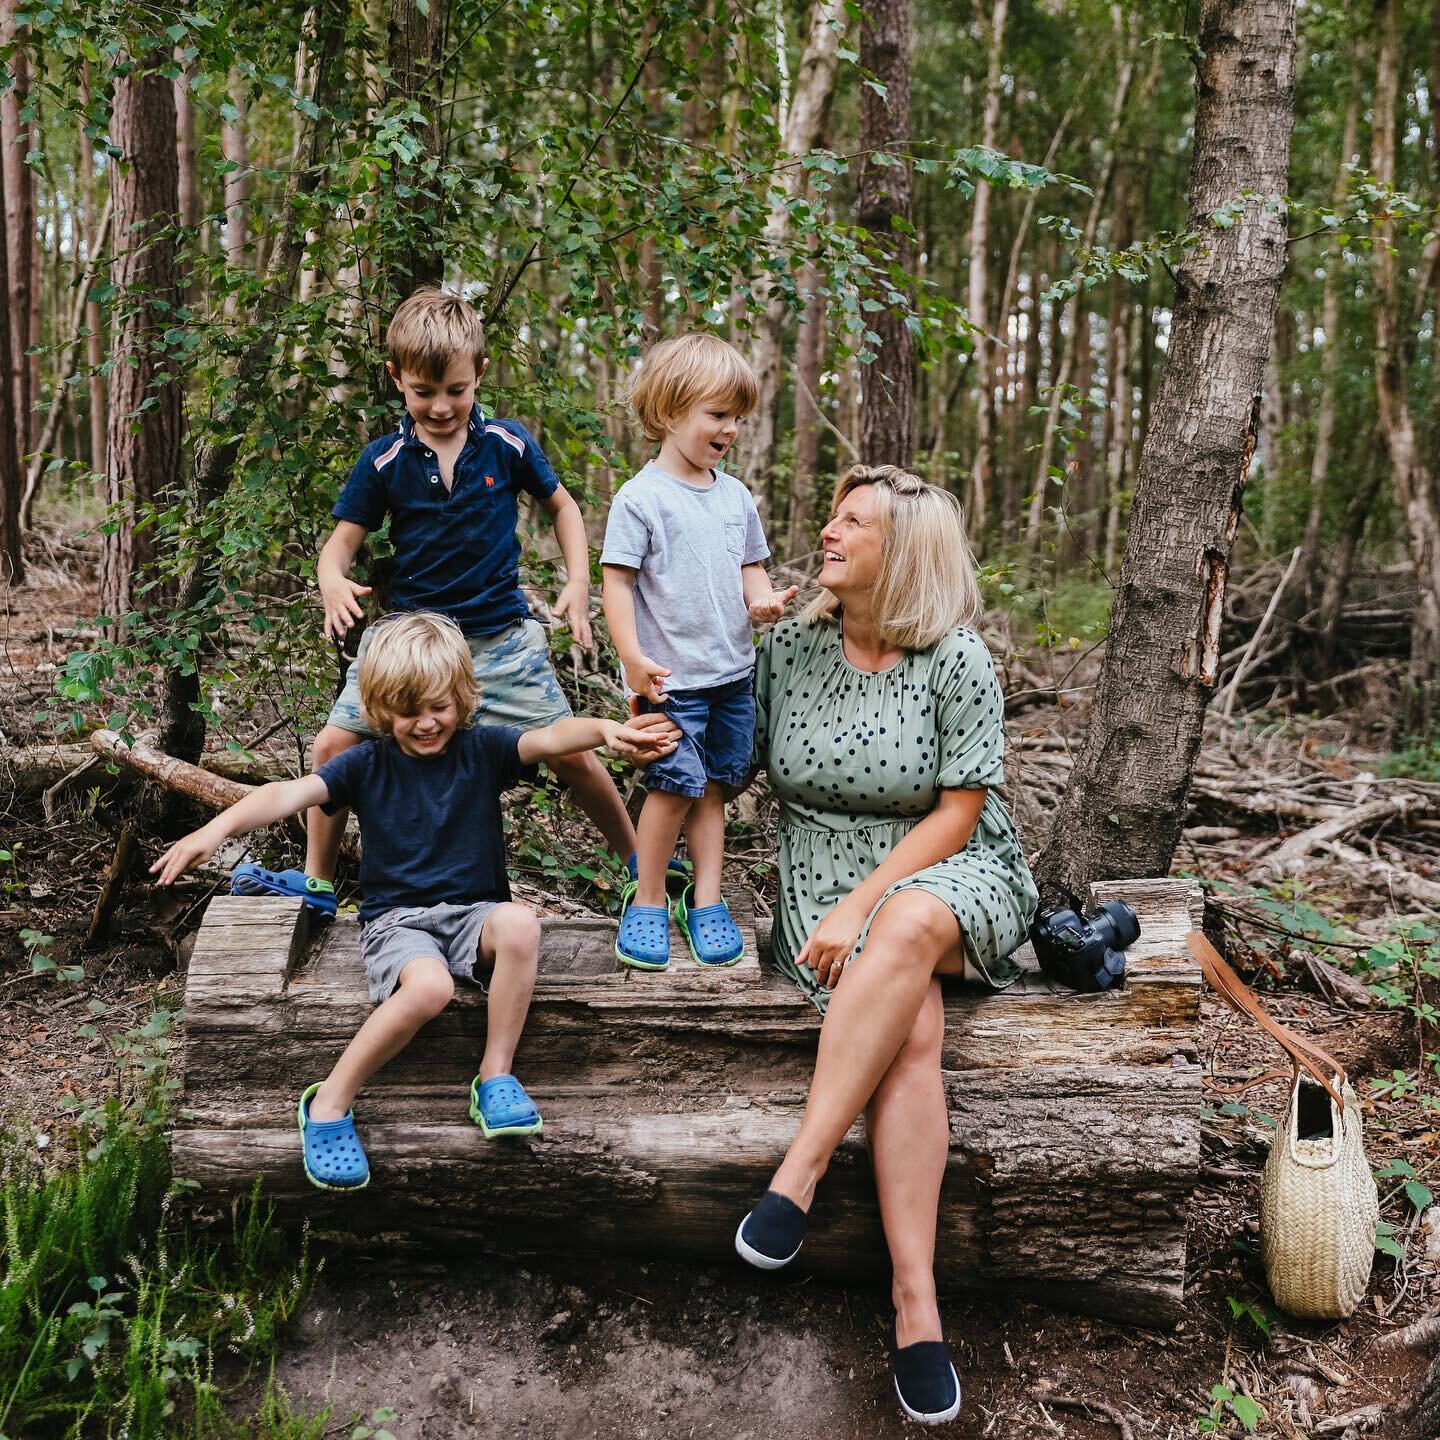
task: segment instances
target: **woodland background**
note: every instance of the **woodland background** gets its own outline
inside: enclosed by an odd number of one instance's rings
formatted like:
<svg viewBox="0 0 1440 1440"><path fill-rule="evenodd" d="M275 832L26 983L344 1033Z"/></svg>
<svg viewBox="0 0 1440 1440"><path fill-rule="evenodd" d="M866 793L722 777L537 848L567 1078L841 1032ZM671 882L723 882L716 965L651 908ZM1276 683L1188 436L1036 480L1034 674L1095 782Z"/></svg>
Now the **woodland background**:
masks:
<svg viewBox="0 0 1440 1440"><path fill-rule="evenodd" d="M1345 1434L1372 1420L1408 1440L1440 1422L1437 1297L1440 1215L1427 1181L1440 1163L1440 736L1440 238L1440 1L1091 0L758 0L733 6L600 0L354 0L177 6L0 2L0 286L0 921L0 1435L381 1435L391 1402L426 1433L473 1433L452 1370L487 1356L486 1407L535 1433L665 1434L772 1419L793 1434L890 1434L876 1297L847 1292L756 1297L722 1272L616 1272L603 1281L508 1266L427 1282L423 1268L351 1266L316 1289L314 1253L269 1227L263 1206L216 1216L171 1183L163 1138L186 946L220 871L168 896L149 889L138 860L193 814L85 761L100 727L246 779L298 773L340 675L312 584L332 501L362 445L400 414L381 370L385 317L418 282L458 287L487 318L492 360L481 403L531 426L600 538L608 499L647 454L619 396L645 345L689 325L717 329L752 356L763 396L735 451L785 577L808 583L833 480L856 460L909 464L965 501L1007 700L1009 797L1044 880L1183 871L1206 884L1209 926L1283 1019L1318 1033L1353 1064L1386 1210L1367 1311L1343 1327L1294 1326L1271 1309L1253 1258L1253 1178L1280 1095L1207 1109L1205 1167L1191 1226L1193 1321L1173 1337L946 1297L978 1398L957 1434ZM550 912L614 907L617 867L545 785L508 812L516 888ZM733 817L734 883L770 895L773 815L761 789ZM613 654L582 655L557 631L557 664L576 710L619 712ZM524 580L539 609L556 585L549 531L527 516ZM1209 1015L1212 1072L1253 1073L1267 1058ZM317 1348L341 1332L374 1359L357 1391ZM414 1373L411 1352L456 1325L465 1351ZM293 862L294 837L276 831L264 853ZM715 1390L715 1336L736 1371ZM363 561L383 587L384 533Z"/></svg>

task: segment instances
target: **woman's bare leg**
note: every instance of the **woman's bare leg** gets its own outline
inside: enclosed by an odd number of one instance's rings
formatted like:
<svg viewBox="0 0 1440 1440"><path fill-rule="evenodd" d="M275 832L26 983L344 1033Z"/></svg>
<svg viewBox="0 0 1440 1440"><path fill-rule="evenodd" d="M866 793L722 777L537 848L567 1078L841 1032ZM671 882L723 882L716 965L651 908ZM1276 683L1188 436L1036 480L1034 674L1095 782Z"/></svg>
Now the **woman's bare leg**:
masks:
<svg viewBox="0 0 1440 1440"><path fill-rule="evenodd" d="M910 1034L936 973L960 973L964 958L954 913L939 899L916 889L895 894L875 916L862 956L848 964L829 1005L821 1033L817 1060L801 1125L769 1187L806 1209L838 1143L871 1099Z"/></svg>
<svg viewBox="0 0 1440 1440"><path fill-rule="evenodd" d="M942 1340L934 1276L934 1255L940 1191L949 1151L949 1128L940 1064L944 1029L943 1006L938 981L932 981L914 1025L866 1109L866 1130L884 1230L892 1264L892 1297L896 1312L896 1341L902 1347L923 1340Z"/></svg>

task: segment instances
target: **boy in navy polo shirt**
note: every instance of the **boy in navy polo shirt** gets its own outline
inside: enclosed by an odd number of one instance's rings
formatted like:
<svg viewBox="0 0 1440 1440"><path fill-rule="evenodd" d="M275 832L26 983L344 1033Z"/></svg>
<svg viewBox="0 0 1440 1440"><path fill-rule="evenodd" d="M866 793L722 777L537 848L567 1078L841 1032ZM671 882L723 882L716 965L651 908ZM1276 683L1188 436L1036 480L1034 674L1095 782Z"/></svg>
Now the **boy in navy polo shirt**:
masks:
<svg viewBox="0 0 1440 1440"><path fill-rule="evenodd" d="M459 295L422 288L398 307L387 332L388 371L408 410L398 430L366 446L334 507L336 526L320 553L317 576L325 611L325 633L339 641L363 613L361 600L371 589L348 578L351 567L368 534L389 518L396 563L391 600L395 611L433 611L453 618L469 643L480 699L480 724L541 727L571 714L551 665L545 631L531 615L519 586L518 502L522 493L535 497L553 521L568 577L553 608L582 648L590 648L588 545L580 508L560 483L537 442L519 422L486 417L473 398L487 365L482 320ZM238 867L231 886L238 893L295 893L321 912L334 913L333 877L344 827L344 809L327 816L317 809L309 814L305 870L273 873L249 864ZM589 751L548 761L619 856L633 856L636 832L605 767ZM361 713L358 679L367 633L341 693L312 748L317 769L375 733Z"/></svg>
<svg viewBox="0 0 1440 1440"><path fill-rule="evenodd" d="M359 1189L369 1182L368 1162L355 1131L351 1102L362 1086L450 1001L456 977L487 984L486 1044L470 1093L470 1115L487 1137L535 1134L543 1127L539 1111L511 1070L531 997L538 959L539 921L531 910L510 900L499 798L536 763L605 745L643 764L673 751L679 732L665 721L563 718L539 730L469 724L477 699L470 649L456 624L442 616L421 613L391 617L378 623L359 668L363 715L382 737L346 749L306 777L264 785L175 845L151 867L163 886L208 858L222 841L312 807L355 807L362 827L362 953L371 999L377 1006L324 1081L307 1087L297 1107L306 1174L321 1189Z"/></svg>

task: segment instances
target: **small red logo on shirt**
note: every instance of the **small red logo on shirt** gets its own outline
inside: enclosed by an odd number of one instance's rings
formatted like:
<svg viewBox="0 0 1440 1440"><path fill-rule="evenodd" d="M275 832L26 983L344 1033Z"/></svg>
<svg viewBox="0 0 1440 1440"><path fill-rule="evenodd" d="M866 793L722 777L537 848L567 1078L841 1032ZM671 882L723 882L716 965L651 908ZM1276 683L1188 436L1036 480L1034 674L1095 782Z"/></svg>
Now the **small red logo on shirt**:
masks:
<svg viewBox="0 0 1440 1440"><path fill-rule="evenodd" d="M484 476L484 482L487 487L493 487L494 483L495 483L493 475L488 474Z"/></svg>

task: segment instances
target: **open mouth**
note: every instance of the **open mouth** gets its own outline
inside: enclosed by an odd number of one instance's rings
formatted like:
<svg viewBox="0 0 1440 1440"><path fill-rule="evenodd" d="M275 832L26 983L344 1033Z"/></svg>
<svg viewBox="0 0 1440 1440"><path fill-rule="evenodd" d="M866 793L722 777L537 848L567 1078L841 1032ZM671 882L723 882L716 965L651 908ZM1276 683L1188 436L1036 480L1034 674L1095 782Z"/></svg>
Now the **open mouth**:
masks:
<svg viewBox="0 0 1440 1440"><path fill-rule="evenodd" d="M828 563L832 562L837 563L843 563L844 557L838 552L830 550L823 551L823 558L824 562Z"/></svg>

